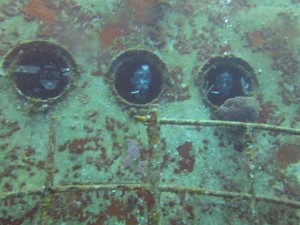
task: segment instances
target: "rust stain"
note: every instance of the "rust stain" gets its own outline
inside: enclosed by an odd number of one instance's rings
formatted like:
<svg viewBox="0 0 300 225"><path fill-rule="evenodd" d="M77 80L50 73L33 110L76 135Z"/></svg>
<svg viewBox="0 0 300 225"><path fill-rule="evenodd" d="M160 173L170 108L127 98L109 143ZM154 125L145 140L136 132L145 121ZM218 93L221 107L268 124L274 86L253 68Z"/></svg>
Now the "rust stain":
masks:
<svg viewBox="0 0 300 225"><path fill-rule="evenodd" d="M148 10L156 4L160 2L157 0L127 0L126 3L134 10L135 16L135 20L138 20L135 22L144 23L149 19Z"/></svg>
<svg viewBox="0 0 300 225"><path fill-rule="evenodd" d="M250 44L251 48L256 49L262 49L264 47L265 43L265 38L262 32L258 31L255 31L249 34L249 46Z"/></svg>
<svg viewBox="0 0 300 225"><path fill-rule="evenodd" d="M281 168L285 168L291 164L296 163L300 160L300 145L292 144L285 144L281 146L280 147L277 153L277 158L279 165Z"/></svg>
<svg viewBox="0 0 300 225"><path fill-rule="evenodd" d="M56 14L56 10L52 8L48 7L50 6L42 0L31 0L26 4L24 5L23 10L24 13L26 17L33 18L38 18L42 23L46 25L50 25L53 24Z"/></svg>
<svg viewBox="0 0 300 225"><path fill-rule="evenodd" d="M192 149L192 142L186 141L185 143L177 147L177 150L181 158L178 163L179 164L179 168L175 168L174 171L174 173L179 173L185 170L190 173L191 172L193 171L195 163L195 156L190 154Z"/></svg>
<svg viewBox="0 0 300 225"><path fill-rule="evenodd" d="M100 33L100 37L101 43L104 48L108 48L110 46L121 37L124 35L125 35L125 31L123 27L121 25L112 23L114 24L107 24Z"/></svg>

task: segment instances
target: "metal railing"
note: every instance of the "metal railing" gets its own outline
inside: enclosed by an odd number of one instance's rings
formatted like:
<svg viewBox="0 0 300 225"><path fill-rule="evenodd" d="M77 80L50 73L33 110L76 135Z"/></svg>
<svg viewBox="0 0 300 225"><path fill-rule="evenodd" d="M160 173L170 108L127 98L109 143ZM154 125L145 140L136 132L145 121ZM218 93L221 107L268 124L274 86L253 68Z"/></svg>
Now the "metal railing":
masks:
<svg viewBox="0 0 300 225"><path fill-rule="evenodd" d="M257 209L256 205L258 201L280 204L295 208L300 208L300 201L290 200L291 199L264 196L260 195L256 195L253 183L255 176L253 172L253 168L254 151L257 151L253 146L252 137L252 133L257 130L262 130L292 135L300 136L300 129L283 127L257 123L250 123L214 120L181 120L165 118L158 118L157 113L154 111L146 116L136 116L135 119L139 122L143 122L147 127L148 143L149 149L153 149L151 159L149 156L147 182L142 183L102 184L93 184L89 183L72 185L54 185L54 175L55 169L54 154L56 150L56 120L53 116L50 120L50 125L48 138L47 173L47 177L45 187L41 189L13 192L8 192L0 193L0 200L4 201L9 198L38 195L43 197L42 212L42 221L45 223L48 217L48 211L51 204L54 193L62 193L75 191L108 190L117 190L128 191L145 190L150 192L155 199L155 205L148 213L148 224L153 225L160 224L160 197L163 192L180 194L185 193L197 195L220 197L220 198L245 199L250 201L250 206L252 214L252 224L260 224L257 214ZM180 186L176 186L160 185L160 169L157 163L152 163L156 159L160 157L159 145L158 141L160 137L160 127L168 125L181 126L212 127L231 128L244 128L248 138L245 142L247 147L246 151L249 162L249 177L250 189L249 193L245 193L225 191L211 190L200 188L192 188Z"/></svg>

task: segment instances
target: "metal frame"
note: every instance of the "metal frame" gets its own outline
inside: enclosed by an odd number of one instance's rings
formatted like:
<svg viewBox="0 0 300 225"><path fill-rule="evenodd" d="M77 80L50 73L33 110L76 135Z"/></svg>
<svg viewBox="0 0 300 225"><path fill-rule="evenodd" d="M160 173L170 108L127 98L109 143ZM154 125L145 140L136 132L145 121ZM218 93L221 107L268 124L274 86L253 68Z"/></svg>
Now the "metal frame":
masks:
<svg viewBox="0 0 300 225"><path fill-rule="evenodd" d="M250 206L252 214L253 224L259 224L257 213L256 205L258 201L269 202L284 205L295 208L300 208L300 201L296 201L288 199L264 196L255 194L253 183L254 179L253 169L251 165L253 165L253 151L257 151L252 145L252 133L255 130L262 130L275 132L279 132L285 134L300 136L300 129L290 128L257 123L250 123L214 120L182 120L163 118L158 119L157 113L153 111L148 116L136 116L135 119L147 125L147 133L149 141L149 148L153 150L152 160L149 160L149 172L147 175L148 182L144 183L100 184L86 184L58 186L54 185L54 172L55 170L54 155L56 143L56 121L55 117L51 117L48 137L47 176L45 187L41 189L15 192L8 192L0 193L0 200L4 201L9 198L17 197L32 196L37 195L43 197L42 212L42 221L45 222L48 218L47 213L52 201L52 198L55 193L62 193L76 191L107 190L121 190L126 191L145 190L150 192L155 198L155 204L153 208L148 214L148 224L155 225L159 224L160 216L159 206L161 193L166 192L175 193L179 194L184 193L207 196L211 196L223 198L230 198L245 199L250 201ZM249 165L250 177L249 175L250 193L244 193L223 191L209 190L201 188L192 188L180 186L160 186L160 172L155 163L151 163L155 157L159 157L160 151L154 151L159 148L159 144L155 140L160 134L160 126L165 126L167 125L184 126L211 127L234 128L240 127L245 128L251 138L247 144L247 155L250 162Z"/></svg>

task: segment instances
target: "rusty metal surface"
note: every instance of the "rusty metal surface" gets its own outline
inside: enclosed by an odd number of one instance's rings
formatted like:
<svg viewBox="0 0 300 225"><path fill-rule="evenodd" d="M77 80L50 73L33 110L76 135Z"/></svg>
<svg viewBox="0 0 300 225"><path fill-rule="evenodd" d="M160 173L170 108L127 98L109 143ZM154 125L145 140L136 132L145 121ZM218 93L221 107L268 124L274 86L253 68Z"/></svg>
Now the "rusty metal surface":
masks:
<svg viewBox="0 0 300 225"><path fill-rule="evenodd" d="M297 224L300 219L300 132L299 37L299 1L271 1L240 0L232 1L160 1L156 0L94 1L65 0L61 1L25 0L16 1L6 0L0 2L0 49L2 62L17 43L32 40L49 40L63 46L71 53L79 67L80 75L60 101L36 103L17 94L11 78L4 70L0 70L0 224L142 224ZM195 80L208 59L231 54L242 59L253 67L259 84L255 97L260 105L258 122L252 123L219 120L213 108L207 105ZM108 70L114 58L127 49L145 49L158 55L167 67L169 76L164 91L154 103L141 106L120 103L114 87L114 78L109 75Z"/></svg>

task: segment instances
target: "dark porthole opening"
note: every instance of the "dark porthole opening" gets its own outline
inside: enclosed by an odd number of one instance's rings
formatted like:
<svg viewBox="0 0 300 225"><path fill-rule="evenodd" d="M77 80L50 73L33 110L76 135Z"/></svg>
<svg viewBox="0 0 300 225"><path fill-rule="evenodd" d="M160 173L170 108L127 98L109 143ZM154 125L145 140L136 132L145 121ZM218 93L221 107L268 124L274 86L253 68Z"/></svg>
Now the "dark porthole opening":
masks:
<svg viewBox="0 0 300 225"><path fill-rule="evenodd" d="M42 41L35 41L18 45L8 56L8 57L4 63L4 68L7 69L14 82L17 91L22 95L30 99L35 99L39 101L46 101L50 99L55 99L61 96L65 92L69 85L71 78L71 76L77 73L77 68L75 63L70 54L65 49L58 45L50 42Z"/></svg>
<svg viewBox="0 0 300 225"><path fill-rule="evenodd" d="M207 97L210 101L216 105L220 105L224 103L227 99L239 96L245 96L246 94L241 85L241 80L244 79L244 82L247 82L241 71L236 68L224 65L221 65L209 71L207 78L204 88L206 89L207 93Z"/></svg>
<svg viewBox="0 0 300 225"><path fill-rule="evenodd" d="M154 100L158 98L162 91L163 85L163 77L166 69L165 69L164 65L157 56L150 52L145 50L131 50L122 54L116 58L114 62L111 66L111 70L113 71L115 79L114 80L114 86L116 91L119 96L127 102L132 104L143 105L153 102Z"/></svg>
<svg viewBox="0 0 300 225"><path fill-rule="evenodd" d="M257 88L258 84L254 71L250 65L242 59L231 56L226 57L219 57L213 58L204 66L199 75L198 79L203 79L200 83L202 92L208 102L214 106L220 106L228 99L240 96L251 96Z"/></svg>
<svg viewBox="0 0 300 225"><path fill-rule="evenodd" d="M70 79L69 74L70 69L67 63L62 59L57 57L50 54L47 54L42 57L38 55L25 57L21 60L15 66L14 75L16 84L18 88L25 96L35 98L39 98L44 100L50 98L54 98L60 95L64 91L67 86Z"/></svg>

